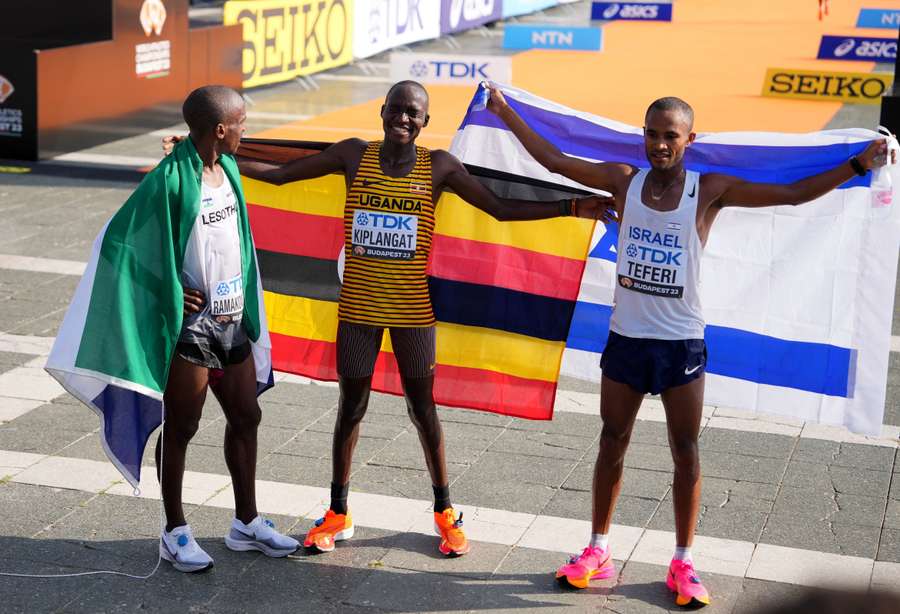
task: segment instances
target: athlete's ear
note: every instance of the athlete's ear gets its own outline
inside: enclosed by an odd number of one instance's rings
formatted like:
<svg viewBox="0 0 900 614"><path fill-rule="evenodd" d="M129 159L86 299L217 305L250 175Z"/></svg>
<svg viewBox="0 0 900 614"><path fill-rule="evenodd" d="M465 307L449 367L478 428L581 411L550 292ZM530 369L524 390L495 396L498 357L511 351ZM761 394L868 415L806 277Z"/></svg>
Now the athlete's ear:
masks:
<svg viewBox="0 0 900 614"><path fill-rule="evenodd" d="M218 123L215 128L215 134L217 139L220 140L225 139L226 129L223 123Z"/></svg>
<svg viewBox="0 0 900 614"><path fill-rule="evenodd" d="M696 137L696 133L694 132L690 132L688 137L688 141L686 145L688 147L694 142Z"/></svg>
<svg viewBox="0 0 900 614"><path fill-rule="evenodd" d="M429 122L430 118L430 115L426 113L422 126L423 128L427 126Z"/></svg>
<svg viewBox="0 0 900 614"><path fill-rule="evenodd" d="M381 107L380 111L380 115L382 118L383 120L386 107L384 104Z"/></svg>

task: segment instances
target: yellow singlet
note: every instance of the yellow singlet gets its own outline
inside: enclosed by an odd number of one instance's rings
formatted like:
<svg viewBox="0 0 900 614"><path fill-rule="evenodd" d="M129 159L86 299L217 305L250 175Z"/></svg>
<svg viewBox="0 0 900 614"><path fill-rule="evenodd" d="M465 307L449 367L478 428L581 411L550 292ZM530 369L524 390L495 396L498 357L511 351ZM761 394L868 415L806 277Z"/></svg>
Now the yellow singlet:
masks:
<svg viewBox="0 0 900 614"><path fill-rule="evenodd" d="M435 323L427 282L426 267L431 248L435 221L432 194L432 175L430 150L416 146L416 164L408 175L398 178L387 176L381 170L379 159L381 142L370 142L365 152L348 194L344 212L345 250L345 266L339 302L339 317L341 321L387 327L426 327Z"/></svg>

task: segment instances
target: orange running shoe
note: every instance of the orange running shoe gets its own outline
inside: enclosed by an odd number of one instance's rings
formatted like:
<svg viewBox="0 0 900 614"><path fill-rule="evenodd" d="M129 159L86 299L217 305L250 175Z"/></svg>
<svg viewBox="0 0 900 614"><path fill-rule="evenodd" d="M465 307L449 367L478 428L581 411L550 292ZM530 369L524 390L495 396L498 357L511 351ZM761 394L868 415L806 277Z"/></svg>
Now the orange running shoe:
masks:
<svg viewBox="0 0 900 614"><path fill-rule="evenodd" d="M710 604L709 594L698 577L691 561L673 559L670 564L669 570L666 581L667 586L675 595L677 605L698 608Z"/></svg>
<svg viewBox="0 0 900 614"><path fill-rule="evenodd" d="M463 515L461 512L457 518L452 507L446 509L441 513L434 512L435 528L435 533L441 537L439 548L440 552L447 556L461 556L465 554L469 551L469 545L466 536L461 528L463 524Z"/></svg>
<svg viewBox="0 0 900 614"><path fill-rule="evenodd" d="M337 514L329 508L323 518L318 519L308 533L304 542L304 547L309 548L314 547L321 552L332 552L335 548L335 542L352 538L354 531L351 514Z"/></svg>

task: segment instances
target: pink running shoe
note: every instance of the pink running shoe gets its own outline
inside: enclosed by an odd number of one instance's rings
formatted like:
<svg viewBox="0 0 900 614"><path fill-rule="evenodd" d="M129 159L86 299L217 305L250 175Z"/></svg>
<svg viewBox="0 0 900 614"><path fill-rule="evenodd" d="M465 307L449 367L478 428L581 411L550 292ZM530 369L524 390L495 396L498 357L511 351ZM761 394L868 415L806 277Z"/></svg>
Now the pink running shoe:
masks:
<svg viewBox="0 0 900 614"><path fill-rule="evenodd" d="M709 594L702 584L694 569L692 561L672 559L666 581L667 586L676 596L676 605L683 606L702 607L710 603Z"/></svg>
<svg viewBox="0 0 900 614"><path fill-rule="evenodd" d="M556 579L562 583L563 579L573 587L582 589L587 588L591 579L605 579L615 575L615 567L609 551L589 546L582 551L581 555L571 557L568 563L560 567L556 573Z"/></svg>

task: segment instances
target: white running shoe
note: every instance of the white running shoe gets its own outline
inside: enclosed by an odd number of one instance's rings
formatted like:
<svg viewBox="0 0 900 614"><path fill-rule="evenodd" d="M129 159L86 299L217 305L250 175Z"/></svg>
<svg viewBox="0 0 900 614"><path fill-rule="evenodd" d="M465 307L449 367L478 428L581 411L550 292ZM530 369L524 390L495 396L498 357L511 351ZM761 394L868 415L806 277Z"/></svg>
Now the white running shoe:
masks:
<svg viewBox="0 0 900 614"><path fill-rule="evenodd" d="M233 519L231 529L225 539L226 546L233 551L244 551L257 550L270 557L280 558L285 557L295 552L299 547L299 541L275 531L274 524L269 520L257 515L249 524L245 524L237 518Z"/></svg>
<svg viewBox="0 0 900 614"><path fill-rule="evenodd" d="M175 528L170 532L163 530L160 539L160 554L162 558L170 562L176 570L189 573L204 571L213 567L214 561L196 542L188 525L184 525Z"/></svg>

